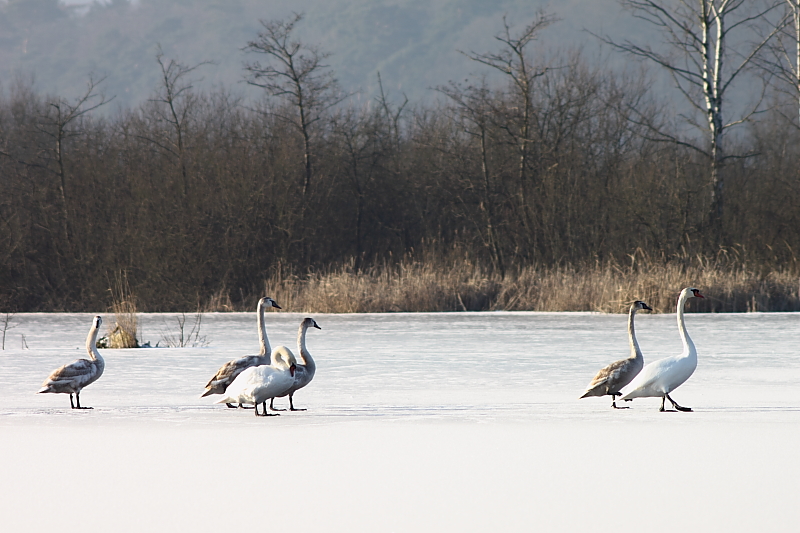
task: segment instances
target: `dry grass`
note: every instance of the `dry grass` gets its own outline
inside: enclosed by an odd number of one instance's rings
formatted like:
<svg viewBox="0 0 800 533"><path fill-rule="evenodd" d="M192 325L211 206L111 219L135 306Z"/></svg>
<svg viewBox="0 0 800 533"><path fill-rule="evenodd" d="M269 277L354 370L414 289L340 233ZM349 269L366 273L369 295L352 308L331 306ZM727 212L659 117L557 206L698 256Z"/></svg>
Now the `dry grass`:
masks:
<svg viewBox="0 0 800 533"><path fill-rule="evenodd" d="M137 339L138 327L138 320L136 298L132 291L128 281L127 274L118 272L110 290L112 298L111 310L115 313L115 325L108 324L108 333L104 340L104 348L138 348L139 344Z"/></svg>
<svg viewBox="0 0 800 533"><path fill-rule="evenodd" d="M693 302L690 310L704 312L800 311L800 278L787 271L760 272L741 264L732 264L725 258L678 258L666 262L633 256L630 265L613 264L546 268L523 267L503 279L468 261L405 261L398 265L388 265L357 271L350 265L327 271L311 273L302 278L294 276L276 276L266 281L264 294L271 296L287 311L314 313L417 312L498 310L627 312L631 300L644 300L657 312L673 312L677 296L682 288L692 286L701 290L707 299ZM220 309L207 305L206 310L229 310L233 307L228 296L217 294L214 298ZM256 295L243 303L241 311L255 310Z"/></svg>

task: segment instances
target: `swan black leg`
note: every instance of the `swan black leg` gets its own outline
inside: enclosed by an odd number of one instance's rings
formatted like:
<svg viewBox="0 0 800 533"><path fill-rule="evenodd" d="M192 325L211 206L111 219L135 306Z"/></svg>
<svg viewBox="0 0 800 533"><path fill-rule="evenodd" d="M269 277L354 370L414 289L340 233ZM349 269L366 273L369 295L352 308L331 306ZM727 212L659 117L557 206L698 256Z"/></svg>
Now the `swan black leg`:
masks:
<svg viewBox="0 0 800 533"><path fill-rule="evenodd" d="M676 410L684 412L694 412L691 408L678 405L667 393L665 396L671 403ZM662 407L663 405L663 399L662 401Z"/></svg>
<svg viewBox="0 0 800 533"><path fill-rule="evenodd" d="M276 408L273 406L274 398L271 398L270 401L270 405L269 407L271 411L284 411L287 409L280 409Z"/></svg>
<svg viewBox="0 0 800 533"><path fill-rule="evenodd" d="M663 398L662 396L662 401L661 405L659 409L659 412L665 412L665 402L666 396L664 396Z"/></svg>
<svg viewBox="0 0 800 533"><path fill-rule="evenodd" d="M293 395L291 395L289 396L290 406L290 410L293 411L306 411L307 409L294 408L293 403Z"/></svg>
<svg viewBox="0 0 800 533"><path fill-rule="evenodd" d="M77 406L73 408L80 409L93 409L93 407L82 407L80 404L79 392L77 392L75 393L76 397L76 402Z"/></svg>
<svg viewBox="0 0 800 533"><path fill-rule="evenodd" d="M71 408L74 409L75 409L75 406L73 402L73 395L74 394L70 393L70 400Z"/></svg>
<svg viewBox="0 0 800 533"><path fill-rule="evenodd" d="M628 407L627 406L623 406L621 407L616 405L616 396L622 396L622 394L620 393L614 393L616 394L612 394L612 407L615 409L628 409Z"/></svg>

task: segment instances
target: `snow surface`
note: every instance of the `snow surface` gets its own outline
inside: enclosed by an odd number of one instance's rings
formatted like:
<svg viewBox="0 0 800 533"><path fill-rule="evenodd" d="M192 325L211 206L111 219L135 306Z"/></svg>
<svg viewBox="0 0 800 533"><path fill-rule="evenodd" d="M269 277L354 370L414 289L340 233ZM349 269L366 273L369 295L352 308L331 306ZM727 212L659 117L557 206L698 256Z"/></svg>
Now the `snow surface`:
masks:
<svg viewBox="0 0 800 533"><path fill-rule="evenodd" d="M200 398L204 385L224 361L257 352L256 313L204 314L201 333L212 343L208 347L100 350L106 360L105 374L82 392L81 402L94 410L70 411L68 395L34 394L48 374L60 365L85 356L84 345L92 314L17 314L0 357L0 510L4 531L404 531L773 531L797 531L800 517L800 314L687 314L687 326L700 354L697 372L671 396L679 403L696 409L694 413L658 413L658 398L636 399L628 410L611 410L609 397L577 400L597 369L628 354L626 316L585 313L495 313L313 315L323 330L310 330L306 342L319 367L313 383L295 395L295 405L309 410L265 418L213 404L216 396ZM636 330L646 363L682 350L674 316L638 313ZM304 314L267 313L270 343L295 348L296 330ZM142 314L140 340L156 343L164 330L175 334L175 314ZM20 349L23 334L30 349ZM106 326L114 315L102 315Z"/></svg>

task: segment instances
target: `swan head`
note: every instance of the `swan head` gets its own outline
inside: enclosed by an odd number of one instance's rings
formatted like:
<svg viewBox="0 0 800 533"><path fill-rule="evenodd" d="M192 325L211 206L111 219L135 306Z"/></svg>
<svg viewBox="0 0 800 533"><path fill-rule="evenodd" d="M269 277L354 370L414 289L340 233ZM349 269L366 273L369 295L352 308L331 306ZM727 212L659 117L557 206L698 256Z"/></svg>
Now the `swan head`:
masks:
<svg viewBox="0 0 800 533"><path fill-rule="evenodd" d="M266 297L262 297L259 301L259 305L263 306L264 307L270 307L270 306L278 309L282 309L271 297L265 296Z"/></svg>
<svg viewBox="0 0 800 533"><path fill-rule="evenodd" d="M637 300L633 302L633 304L634 308L638 310L647 310L651 311L653 310L649 305L642 301Z"/></svg>
<svg viewBox="0 0 800 533"><path fill-rule="evenodd" d="M698 289L694 288L687 288L686 290L691 292L693 297L701 298L705 298L700 292Z"/></svg>
<svg viewBox="0 0 800 533"><path fill-rule="evenodd" d="M313 318L308 317L303 320L302 326L307 327L305 328L313 327L321 330L321 328L316 322Z"/></svg>
<svg viewBox="0 0 800 533"><path fill-rule="evenodd" d="M102 323L102 318L99 316L95 316L93 320L93 328L95 329L99 329Z"/></svg>

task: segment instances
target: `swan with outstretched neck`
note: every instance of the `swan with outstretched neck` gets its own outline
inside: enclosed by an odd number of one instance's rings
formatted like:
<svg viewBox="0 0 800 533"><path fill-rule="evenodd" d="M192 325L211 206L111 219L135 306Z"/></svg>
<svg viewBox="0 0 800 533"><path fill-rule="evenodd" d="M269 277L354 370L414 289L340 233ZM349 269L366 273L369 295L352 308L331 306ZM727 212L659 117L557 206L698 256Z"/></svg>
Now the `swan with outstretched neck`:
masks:
<svg viewBox="0 0 800 533"><path fill-rule="evenodd" d="M628 386L621 399L626 401L641 397L662 397L662 402L659 411L665 412L665 400L669 400L677 411L692 412L691 408L678 405L668 394L674 390L690 378L697 366L697 353L696 348L686 329L684 315L684 306L688 298L705 298L698 289L689 287L684 289L680 294L677 304L677 322L683 345L683 351L680 355L666 358L648 364L642 371Z"/></svg>
<svg viewBox="0 0 800 533"><path fill-rule="evenodd" d="M36 393L69 393L71 406L72 409L92 409L92 407L85 407L80 405L80 394L81 390L101 377L104 371L105 363L96 346L96 340L102 320L100 316L96 316L93 320L92 326L86 339L86 349L90 359L79 359L63 366L52 372L44 382L41 389ZM76 403L73 403L73 393L76 398Z"/></svg>
<svg viewBox="0 0 800 533"><path fill-rule="evenodd" d="M311 327L322 329L313 318L307 317L302 321L298 330L297 345L300 357L299 363L296 365L295 378L294 384L288 392L278 397L289 395L290 411L305 411L306 409L295 408L293 404L293 394L310 383L315 375L316 365L306 346L306 332ZM277 411L283 409L275 409L271 400L269 409Z"/></svg>
<svg viewBox="0 0 800 533"><path fill-rule="evenodd" d="M262 365L248 368L241 372L228 387L224 397L214 403L246 403L255 405L255 416L277 416L277 413L273 414L267 412L266 401L278 396L285 395L294 383L296 364L295 358L291 351L282 346L275 349L271 355L274 362L272 365ZM258 404L263 404L263 414L258 413Z"/></svg>
<svg viewBox="0 0 800 533"><path fill-rule="evenodd" d="M250 355L226 362L208 382L201 397L217 394L224 394L227 388L241 372L248 368L271 363L271 350L266 331L264 316L265 307L270 306L278 309L282 309L271 297L262 297L259 301L257 307L257 317L260 345L260 355ZM235 408L235 405L227 404L231 408Z"/></svg>
<svg viewBox="0 0 800 533"><path fill-rule="evenodd" d="M645 302L636 300L632 303L629 310L628 323L628 332L631 355L627 358L612 363L601 369L594 377L587 387L586 392L579 398L612 395L612 407L616 409L622 409L627 407L617 407L616 402L616 396L621 396L620 390L630 383L640 372L644 365L644 359L636 338L634 328L634 318L637 310L643 309L653 311Z"/></svg>

